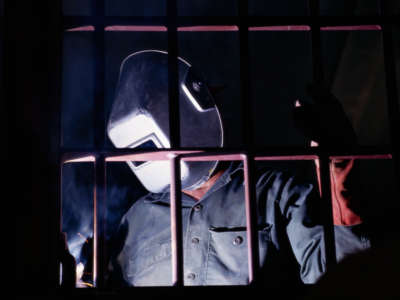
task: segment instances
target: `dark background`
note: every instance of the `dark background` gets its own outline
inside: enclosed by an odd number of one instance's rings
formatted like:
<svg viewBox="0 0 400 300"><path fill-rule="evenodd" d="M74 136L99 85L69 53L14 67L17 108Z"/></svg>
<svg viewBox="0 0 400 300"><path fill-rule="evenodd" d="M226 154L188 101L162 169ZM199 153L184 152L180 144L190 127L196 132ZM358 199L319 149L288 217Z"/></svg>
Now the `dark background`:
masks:
<svg viewBox="0 0 400 300"><path fill-rule="evenodd" d="M59 31L61 5L54 1L7 1L4 10L1 0L0 13L2 23L0 43L2 75L1 85L3 118L2 124L8 134L2 147L2 162L8 167L6 185L13 195L8 197L15 205L8 213L16 214L15 230L16 246L15 269L18 294L45 295L57 284L54 274L59 270L56 264L57 198L60 193L59 147L61 140L60 126L63 130L63 145L90 145L94 135L82 120L91 125L93 97L89 96L94 85L92 68L93 64L91 32L70 32L60 38ZM311 79L309 32L253 32L249 34L252 100L256 125L255 135L261 146L278 146L305 145L306 139L291 126L290 113L292 102L297 97L306 97L303 85ZM348 113L361 141L368 145L387 145L390 140L387 127L388 121L383 99L385 99L382 54L378 32L357 32L353 34L327 32L321 37L327 80L337 96L348 104ZM225 87L216 98L229 124L238 128L228 133L230 145L239 146L242 140L241 128L236 120L240 119L238 53L237 32L215 33L179 33L179 54L201 68L211 84ZM399 202L389 194L395 183L384 180L392 178L387 167L375 166L365 168L374 172L363 172L374 176L365 177L366 191L370 194L369 209L373 222L388 237L397 230L396 221ZM111 103L120 63L125 56L137 50L149 47L165 47L166 38L157 33L156 39L147 34L144 40L139 33L109 32L105 34L106 65L105 96L107 106ZM332 1L321 1L321 13L337 15L373 15L377 13L375 1L365 1L364 6L356 8L351 1L334 1L336 5L331 5ZM131 1L106 1L106 15L131 14L135 11L140 15L162 14L163 10L159 5L143 6L157 1L136 2L142 9L130 7ZM280 1L271 7L260 5L261 1L249 1L250 15L281 15L284 10L289 15L307 15L306 5L299 1L287 11L287 1ZM78 1L63 2L64 12L84 15L94 13L90 4L85 11L76 9ZM193 1L194 7L185 7L186 2L180 1L180 14L204 14L205 6L197 6L201 1ZM223 5L210 10L216 14L236 15L238 8L234 5L229 10ZM129 185L127 168L122 179ZM394 34L394 39L398 48L398 34ZM81 173L73 170L71 178ZM365 95L358 99L353 95ZM376 184L378 174L380 185Z"/></svg>

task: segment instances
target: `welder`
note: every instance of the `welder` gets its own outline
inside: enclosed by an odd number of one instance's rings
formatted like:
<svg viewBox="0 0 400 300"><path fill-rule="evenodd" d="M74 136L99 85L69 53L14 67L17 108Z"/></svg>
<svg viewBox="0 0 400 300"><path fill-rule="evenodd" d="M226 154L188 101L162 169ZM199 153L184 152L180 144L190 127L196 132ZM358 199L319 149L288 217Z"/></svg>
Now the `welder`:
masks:
<svg viewBox="0 0 400 300"><path fill-rule="evenodd" d="M248 270L243 165L239 163L186 161L181 163L184 285L247 285L249 280ZM254 175L256 187L257 221L260 261L260 281L271 287L286 286L295 282L314 283L326 272L325 240L319 186L285 172L272 169L257 169ZM149 193L136 201L121 220L109 266L109 282L113 285L142 286L167 286L172 284L170 212L170 167L167 161L128 162L129 167ZM154 150L171 147L169 130L168 75L168 54L162 51L146 50L129 55L122 63L114 100L107 126L108 136L115 147ZM204 79L187 60L178 58L178 69L180 120L180 142L182 147L197 148L221 148L225 147L224 132L230 127L223 124L219 110ZM339 262L348 254L358 252L371 246L368 238L360 227L363 222L352 205L346 180L351 174L352 159L338 163L334 167L336 174L332 187L336 257ZM319 87L311 86L310 91L316 99L330 97L326 102L302 104L295 112L295 120L307 130L313 128L307 132L314 141L324 143L328 140L334 141L336 137L326 132L325 119L315 120L313 125L308 123L310 118L318 117L322 107L334 108L341 114L340 105L331 95L325 94ZM345 118L339 118L333 131L337 132L351 130Z"/></svg>

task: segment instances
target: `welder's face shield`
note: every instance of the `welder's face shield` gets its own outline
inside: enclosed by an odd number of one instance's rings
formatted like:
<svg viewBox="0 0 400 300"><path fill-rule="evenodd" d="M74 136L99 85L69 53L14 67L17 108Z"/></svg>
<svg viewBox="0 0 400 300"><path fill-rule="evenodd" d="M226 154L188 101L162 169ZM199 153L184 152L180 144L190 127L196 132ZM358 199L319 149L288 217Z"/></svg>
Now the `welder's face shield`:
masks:
<svg viewBox="0 0 400 300"><path fill-rule="evenodd" d="M125 59L122 64L114 101L108 123L107 129L108 135L115 147L119 148L158 149L171 147L169 131L168 67L168 56L166 52L151 50L133 53ZM223 147L223 131L221 118L212 96L203 80L198 76L189 63L179 57L178 66L180 125L180 133L181 147L195 148L214 147ZM170 169L168 161L150 161L146 162L126 162L147 190L156 193L162 192L167 189L170 183ZM216 162L181 162L181 177L183 189L194 189L207 180L216 167Z"/></svg>

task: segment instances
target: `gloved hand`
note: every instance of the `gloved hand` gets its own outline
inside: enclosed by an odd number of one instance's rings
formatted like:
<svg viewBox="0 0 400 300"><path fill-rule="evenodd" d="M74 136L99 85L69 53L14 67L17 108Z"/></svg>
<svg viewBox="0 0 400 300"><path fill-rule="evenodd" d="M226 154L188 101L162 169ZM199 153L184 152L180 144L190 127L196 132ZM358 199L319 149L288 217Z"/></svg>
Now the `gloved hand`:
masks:
<svg viewBox="0 0 400 300"><path fill-rule="evenodd" d="M345 146L347 147L356 145L356 134L339 100L331 93L329 89L319 84L309 84L307 87L307 92L312 98L312 100L308 101L297 100L295 109L294 110L294 121L297 127L304 133L306 137L322 146L332 148L337 148L341 146Z"/></svg>
<svg viewBox="0 0 400 300"><path fill-rule="evenodd" d="M315 146L320 145L329 148L338 148L342 146L349 147L356 145L356 134L341 104L338 100L328 89L321 85L311 84L307 88L308 93L313 98L312 102L296 101L294 112L294 120L296 125L311 141L311 146ZM362 223L360 215L360 199L358 191L359 184L358 180L359 178L355 159L347 159L343 160L335 159L330 164L331 191L333 214L333 223L336 225L354 225ZM316 166L319 184L321 191L321 186L319 170L319 162L317 159Z"/></svg>

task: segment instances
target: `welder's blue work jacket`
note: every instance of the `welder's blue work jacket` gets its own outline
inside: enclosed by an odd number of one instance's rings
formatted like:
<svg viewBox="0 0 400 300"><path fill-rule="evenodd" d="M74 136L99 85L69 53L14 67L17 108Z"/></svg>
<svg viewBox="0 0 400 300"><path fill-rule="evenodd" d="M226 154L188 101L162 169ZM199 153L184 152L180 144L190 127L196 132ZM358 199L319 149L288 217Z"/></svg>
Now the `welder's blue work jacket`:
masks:
<svg viewBox="0 0 400 300"><path fill-rule="evenodd" d="M306 283L314 283L326 270L324 230L321 220L321 203L316 185L302 183L290 175L277 171L267 171L256 176L256 186L258 217L258 227L260 262L261 270L259 275L267 286L280 286L294 280ZM243 168L233 164L216 182L199 202L182 193L183 248L184 260L184 285L244 285L248 283L248 270ZM110 263L111 273L118 273L121 280L131 286L158 286L171 285L171 243L169 193L162 194L150 194L138 200L123 217L117 239L116 252ZM335 226L336 255L338 260L349 254L368 248L370 243L357 226Z"/></svg>

